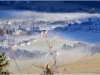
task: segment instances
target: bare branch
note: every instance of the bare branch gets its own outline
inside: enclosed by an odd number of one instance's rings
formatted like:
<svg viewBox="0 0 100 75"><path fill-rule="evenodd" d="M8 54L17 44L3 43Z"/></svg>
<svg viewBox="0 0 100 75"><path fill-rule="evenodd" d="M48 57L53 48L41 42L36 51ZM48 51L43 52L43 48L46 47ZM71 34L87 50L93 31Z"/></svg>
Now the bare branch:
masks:
<svg viewBox="0 0 100 75"><path fill-rule="evenodd" d="M28 73L29 75L32 69L32 65L29 69Z"/></svg>
<svg viewBox="0 0 100 75"><path fill-rule="evenodd" d="M10 39L9 34L8 32L8 45L10 46L14 59L16 65L21 75L22 75L22 73L17 63L15 56L14 51L10 43Z"/></svg>
<svg viewBox="0 0 100 75"><path fill-rule="evenodd" d="M44 33L42 36L48 45L49 51L49 52L53 58L55 67L56 67L58 75L59 73L58 68L56 64L58 64L56 62L56 58L54 56L52 50L52 46L53 48L54 42L51 46L49 43L48 39L47 38L47 34L45 35ZM55 43L55 40L54 41Z"/></svg>
<svg viewBox="0 0 100 75"><path fill-rule="evenodd" d="M44 68L34 64L32 64L32 65L42 69L46 69Z"/></svg>

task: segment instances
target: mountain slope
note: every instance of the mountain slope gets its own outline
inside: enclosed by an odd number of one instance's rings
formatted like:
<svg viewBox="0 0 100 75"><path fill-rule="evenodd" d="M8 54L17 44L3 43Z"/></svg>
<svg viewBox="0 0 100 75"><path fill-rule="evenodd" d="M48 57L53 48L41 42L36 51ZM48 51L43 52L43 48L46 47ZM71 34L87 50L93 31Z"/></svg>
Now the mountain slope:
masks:
<svg viewBox="0 0 100 75"><path fill-rule="evenodd" d="M80 74L78 73L85 74L100 74L100 66L99 68L100 64L99 65L100 61L100 54L96 54L96 55L88 57L86 57L78 61L73 62L68 64L63 65L66 69L67 67L67 73L70 73L73 74L71 73L76 74ZM61 67L60 70L61 72L61 69L64 67ZM64 61L63 60L63 62L64 62Z"/></svg>
<svg viewBox="0 0 100 75"><path fill-rule="evenodd" d="M67 63L58 67L60 73L63 74L61 73L70 74L100 74L100 66L99 68L100 64L100 54L99 54L92 56L88 57L84 57L83 59L76 61L68 63ZM34 62L34 64L39 65L40 65L40 60L22 60L18 61L17 59L17 61L23 74L27 74L28 71L32 63L33 64ZM42 69L35 66L34 65L30 73L30 74L39 73L43 73L43 70ZM17 73L18 75L18 71L15 64L13 60L12 59L11 64L13 64L8 67L10 71L13 70L13 73ZM64 72L64 68L68 69L66 70L68 71ZM43 63L43 66L47 66L45 64L47 63ZM61 61L62 63L62 65L64 61Z"/></svg>

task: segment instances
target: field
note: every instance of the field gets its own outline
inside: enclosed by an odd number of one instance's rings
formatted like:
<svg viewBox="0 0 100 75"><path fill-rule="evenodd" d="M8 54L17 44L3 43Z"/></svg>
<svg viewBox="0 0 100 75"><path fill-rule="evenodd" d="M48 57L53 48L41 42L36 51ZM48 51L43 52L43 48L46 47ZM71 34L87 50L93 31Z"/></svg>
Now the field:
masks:
<svg viewBox="0 0 100 75"><path fill-rule="evenodd" d="M100 74L100 66L99 68L100 64L99 64L100 62L100 54L95 54L97 55L89 56L85 56L81 58L80 56L80 59L74 60L73 59L74 57L73 56L71 60L72 60L74 61L67 60L68 59L67 55L66 55L65 59L57 58L60 59L57 63L58 65L58 69L61 74L63 73L66 74ZM40 59L23 60L17 60L19 66L22 73L24 74L28 74L29 70L31 75L32 74L43 73L44 69L39 68L35 66L33 66L32 65L33 64L40 66L41 64L41 60L42 62L42 63L45 69L47 63L50 65L48 66L52 66L52 62L50 58L50 61L49 58L46 58L45 61L43 57L40 61ZM39 50L39 49L42 51L47 51L48 53L48 47L45 41L43 41L43 39L41 40L37 40L37 42L32 42L31 45L23 46L22 45L21 49L26 49L31 51L32 49L35 50L33 49ZM60 49L65 43L69 45L72 45L78 41L69 40L71 41L67 40L55 39L57 40L54 44L54 46L52 50ZM14 60L11 60L10 67L9 65L8 70L14 73L15 74L19 74L19 72L14 62ZM49 42L52 44L53 43L53 39L49 39ZM32 68L30 71L30 69L31 65L33 67ZM78 57L76 55L76 57L76 58ZM42 48L43 50L41 50ZM67 58L66 60L66 56ZM64 70L65 68L65 72Z"/></svg>
<svg viewBox="0 0 100 75"><path fill-rule="evenodd" d="M99 68L100 64L100 54L96 54L96 55L84 58L80 60L67 64L63 65L63 66L67 68L67 73L76 74L81 74L79 73L86 74L100 74L100 66ZM60 69L61 70L63 67Z"/></svg>
<svg viewBox="0 0 100 75"><path fill-rule="evenodd" d="M18 47L19 49L32 51L35 50L47 51L48 53L48 47L47 43L42 39L44 38L37 40L37 42L29 42L32 44L29 45ZM55 44L54 41L54 39L48 39L50 43L51 46L54 42L54 44L53 49L51 50L59 50L62 46L63 48L63 44L72 45L75 43L79 42L77 41L69 40L65 40L56 38L55 40Z"/></svg>
<svg viewBox="0 0 100 75"><path fill-rule="evenodd" d="M58 67L60 73L63 74L61 73L70 74L100 74L100 66L99 68L100 64L100 54L95 54L97 55L82 58L82 59L75 61L69 63L63 64L64 61L59 61L62 62L62 65L59 65L59 69ZM36 60L35 59L31 60L17 60L19 66L23 74L27 74L29 70L29 69L33 63L39 66L40 64L40 60ZM8 66L8 70L13 72L14 74L18 74L19 73L17 68L13 60L12 60L9 67ZM43 73L43 69L33 66L32 70L30 71L31 75L33 72L34 74L39 73ZM43 66L46 66L46 63L43 63ZM64 71L65 68L67 71Z"/></svg>

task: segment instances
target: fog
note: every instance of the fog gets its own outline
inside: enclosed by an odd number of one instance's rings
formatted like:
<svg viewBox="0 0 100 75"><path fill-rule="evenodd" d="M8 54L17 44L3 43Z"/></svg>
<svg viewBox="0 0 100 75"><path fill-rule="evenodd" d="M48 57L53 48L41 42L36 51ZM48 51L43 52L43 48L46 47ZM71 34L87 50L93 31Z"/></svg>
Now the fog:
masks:
<svg viewBox="0 0 100 75"><path fill-rule="evenodd" d="M41 21L39 20L43 21L47 21L45 22L51 21L52 22L57 21L61 21L70 20L68 21L73 20L82 19L80 20L84 19L83 20L88 18L91 17L100 17L100 14L96 13L97 14L83 13L47 13L43 12L45 13L42 12L28 11L12 10L0 10L0 15L1 13L0 18L2 19L6 18L7 19L18 19L16 20L21 19L33 19L35 21Z"/></svg>
<svg viewBox="0 0 100 75"><path fill-rule="evenodd" d="M18 20L22 21L20 20L25 20L30 19L34 21L44 21L48 22L63 21L73 21L80 20L82 21L80 22L85 21L88 19L86 18L93 17L100 17L100 14L96 14L82 13L46 13L31 11L24 11L12 10L8 11L0 10L0 15L1 13L0 18L1 18L0 20L4 21L9 20L14 20L18 21ZM72 34L71 36L67 34L68 37L66 39L60 38L57 39L56 37L56 42L55 42L53 47L52 50L53 51L58 51L57 60L58 61L57 64L62 64L62 60L63 62L63 64L69 62L83 58L87 56L87 55L91 55L91 53L88 48L80 47L74 49L68 50L63 50L60 48L64 45L63 44L67 43L65 44L73 46L73 44L78 42L80 41L87 42L87 41L83 39L81 40L76 40L81 38L78 37L80 36L73 37L72 35L77 34L76 33ZM36 37L37 41L38 42L31 42L31 45L26 46L22 46L18 47L19 49L32 51L35 50L41 50L42 52L44 51L48 52L49 51L47 43L42 39L44 38L39 38L38 40ZM46 62L50 63L47 61L53 62L52 59L52 58L49 54L49 56L44 57L41 59L44 63ZM32 36L28 36L24 37L18 37L17 41L20 41L32 38ZM51 43L52 44L54 39L49 39L49 40ZM63 36L59 34L59 35L56 36ZM38 61L40 60L38 59L37 59ZM74 38L69 38L72 37ZM93 38L92 41L94 38L93 36ZM88 39L91 41L89 38ZM84 36L83 34L82 36Z"/></svg>
<svg viewBox="0 0 100 75"><path fill-rule="evenodd" d="M48 40L51 46L53 43L54 43L54 44L51 50L53 51L57 51L57 56L56 56L57 60L57 64L60 65L72 62L86 57L89 56L91 56L92 52L90 51L90 47L82 47L82 46L75 48L67 49L69 50L65 49L66 50L62 49L63 45L63 44L70 45L72 48L73 46L74 44L79 42L81 41L70 40L72 39L66 39L56 38L55 43L52 41L55 40L50 38ZM27 50L33 52L34 50L38 50L42 52L46 52L49 54L41 57L41 61L44 63L47 63L51 65L53 63L53 59L51 55L49 53L49 48L46 42L43 38L40 38L36 41L38 42L31 42L31 44L30 45L22 46L17 47L22 50ZM34 59L38 62L36 63L40 63L40 58L36 59ZM90 46L92 45L86 42L85 43L90 45ZM53 55L55 56L56 54Z"/></svg>
<svg viewBox="0 0 100 75"><path fill-rule="evenodd" d="M56 61L58 66L61 66L65 64L74 62L84 58L88 58L86 57L91 56L91 53L88 48L80 47L78 48L67 50L60 49L58 50L56 55L54 53L54 58L56 56ZM45 56L37 59L35 59L37 63L41 64L42 61L43 65L45 63L51 66L54 62L52 55L49 54ZM41 55L40 54L40 56L41 56ZM34 59L33 58L33 60L34 60Z"/></svg>

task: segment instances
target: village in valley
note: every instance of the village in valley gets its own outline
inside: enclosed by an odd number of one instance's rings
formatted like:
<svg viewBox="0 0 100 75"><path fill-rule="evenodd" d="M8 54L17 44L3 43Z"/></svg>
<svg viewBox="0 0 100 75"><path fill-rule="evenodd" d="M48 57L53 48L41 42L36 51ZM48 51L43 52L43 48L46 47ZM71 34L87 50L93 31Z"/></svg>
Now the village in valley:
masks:
<svg viewBox="0 0 100 75"><path fill-rule="evenodd" d="M100 67L99 69L100 63L100 14L99 7L100 2L83 2L85 1L80 2L72 1L74 2L60 1L47 1L49 2L41 1L23 1L17 0L19 1L0 1L0 12L0 74L8 74L6 75L13 74L51 74L49 75L58 74L100 74Z"/></svg>

